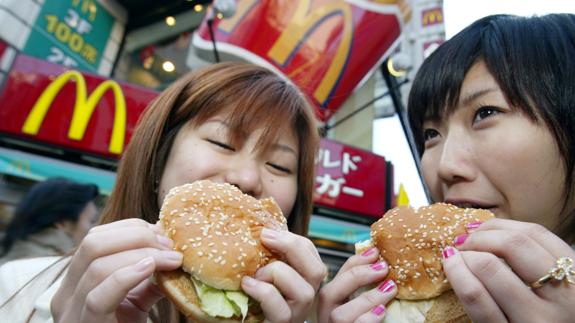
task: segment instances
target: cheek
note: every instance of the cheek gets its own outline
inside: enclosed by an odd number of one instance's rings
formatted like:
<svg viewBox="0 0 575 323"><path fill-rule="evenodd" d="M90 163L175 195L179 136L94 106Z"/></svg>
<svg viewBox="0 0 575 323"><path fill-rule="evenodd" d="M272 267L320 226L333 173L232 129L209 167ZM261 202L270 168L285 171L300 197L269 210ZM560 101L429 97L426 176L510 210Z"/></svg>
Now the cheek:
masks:
<svg viewBox="0 0 575 323"><path fill-rule="evenodd" d="M273 185L269 195L273 197L280 207L285 217L289 216L293 209L297 195L297 180L279 180L270 180L270 185Z"/></svg>
<svg viewBox="0 0 575 323"><path fill-rule="evenodd" d="M552 229L558 220L558 216L563 200L563 184L565 173L561 157L552 137L548 133L539 131L535 127L521 136L505 135L499 136L499 140L486 142L482 150L489 153L481 157L482 170L489 180L503 195L508 204L508 212L512 219L523 221L536 222ZM529 125L525 125L525 129L529 129Z"/></svg>
<svg viewBox="0 0 575 323"><path fill-rule="evenodd" d="M439 157L434 155L433 151L429 151L424 154L421 159L421 164L423 180L431 195L433 201L442 201L443 199L441 185L438 175L438 169Z"/></svg>

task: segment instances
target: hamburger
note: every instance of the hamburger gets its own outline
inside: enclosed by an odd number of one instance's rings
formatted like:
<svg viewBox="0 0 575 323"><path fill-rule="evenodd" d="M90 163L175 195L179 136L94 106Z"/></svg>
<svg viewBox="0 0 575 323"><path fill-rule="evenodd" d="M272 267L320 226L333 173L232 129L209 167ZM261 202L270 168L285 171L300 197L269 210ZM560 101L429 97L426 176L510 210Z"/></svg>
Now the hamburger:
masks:
<svg viewBox="0 0 575 323"><path fill-rule="evenodd" d="M380 219L371 225L371 239L356 244L356 254L376 246L380 252L380 260L384 260L389 266L388 278L394 280L398 289L396 299L389 304L384 322L471 322L452 290L442 268L442 252L445 247L452 245L456 236L466 233L465 225L472 222L489 220L495 216L488 210L458 207L450 204L438 203L432 205L418 208L404 206L391 209Z"/></svg>
<svg viewBox="0 0 575 323"><path fill-rule="evenodd" d="M155 275L157 284L182 313L195 321L202 322L260 322L264 319L260 306L241 291L241 280L244 275L253 276L258 269L275 260L275 255L261 244L260 238L261 230L265 227L277 230L287 230L286 220L275 200L268 198L259 200L243 193L233 185L215 183L205 180L173 188L166 196L160 211L160 222L165 234L174 241L173 249L183 254L183 266L175 271L159 272Z"/></svg>

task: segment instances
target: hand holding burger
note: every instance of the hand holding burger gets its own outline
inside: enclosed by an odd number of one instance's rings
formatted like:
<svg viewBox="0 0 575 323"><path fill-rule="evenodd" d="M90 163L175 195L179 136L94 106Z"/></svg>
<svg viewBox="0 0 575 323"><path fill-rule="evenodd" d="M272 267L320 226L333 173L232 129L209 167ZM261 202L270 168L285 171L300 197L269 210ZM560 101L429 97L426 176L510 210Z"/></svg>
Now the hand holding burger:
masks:
<svg viewBox="0 0 575 323"><path fill-rule="evenodd" d="M494 217L490 211L481 209L462 208L442 203L416 209L409 207L399 207L391 210L371 226L371 240L356 244L356 252L360 253L376 246L380 251L380 257L388 264L389 272L387 277L396 283L398 290L395 301L389 304L385 318L390 322L470 322L464 311L453 293L442 268L442 252L445 247L453 244L455 237L466 232L466 224L485 221Z"/></svg>
<svg viewBox="0 0 575 323"><path fill-rule="evenodd" d="M161 210L160 221L166 235L174 241L174 250L184 253L182 268L174 271L156 273L156 279L159 286L182 313L196 321L207 322L215 321L222 322L256 322L263 321L262 309L240 289L242 276L254 276L257 270L276 259L275 255L261 244L260 235L264 227L276 230L287 230L286 219L273 199L258 200L242 193L239 189L229 184L218 184L207 181L198 181L193 183L174 188L166 196Z"/></svg>

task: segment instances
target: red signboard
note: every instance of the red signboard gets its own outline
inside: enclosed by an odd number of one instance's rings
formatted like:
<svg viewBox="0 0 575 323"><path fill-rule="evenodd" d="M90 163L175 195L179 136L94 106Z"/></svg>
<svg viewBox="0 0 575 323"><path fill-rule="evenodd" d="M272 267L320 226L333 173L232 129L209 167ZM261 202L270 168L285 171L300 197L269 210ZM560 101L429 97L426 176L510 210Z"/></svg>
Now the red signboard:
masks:
<svg viewBox="0 0 575 323"><path fill-rule="evenodd" d="M131 136L138 119L148 103L158 94L133 85L119 84L112 80L72 70L66 70L61 66L23 55L19 55L15 60L0 98L0 132L11 136L56 146L66 150L82 152L98 156L118 158ZM314 200L319 205L368 216L380 217L385 212L386 192L386 162L383 157L327 139L322 139L318 161Z"/></svg>
<svg viewBox="0 0 575 323"><path fill-rule="evenodd" d="M8 46L1 38L0 41L0 62L3 56L4 52Z"/></svg>
<svg viewBox="0 0 575 323"><path fill-rule="evenodd" d="M322 139L320 151L316 169L316 181L314 195L314 202L320 205L369 216L380 217L384 214L386 203L386 162L384 158L375 154L326 139Z"/></svg>
<svg viewBox="0 0 575 323"><path fill-rule="evenodd" d="M3 92L0 96L0 132L30 140L43 142L70 149L107 157L116 157L120 155L131 136L140 114L157 93L134 85L122 84L98 76L65 69L58 65L20 54L15 60L4 86Z"/></svg>
<svg viewBox="0 0 575 323"><path fill-rule="evenodd" d="M384 4L362 0L262 0L238 0L237 5L238 9L233 17L222 20L215 19L213 26L218 50L229 55L233 55L260 65L264 65L289 78L304 92L315 107L319 120L326 121L351 94L392 49L401 32L400 10L395 1L384 1L392 4ZM211 53L212 47L210 33L205 20L194 36L194 45L201 50Z"/></svg>

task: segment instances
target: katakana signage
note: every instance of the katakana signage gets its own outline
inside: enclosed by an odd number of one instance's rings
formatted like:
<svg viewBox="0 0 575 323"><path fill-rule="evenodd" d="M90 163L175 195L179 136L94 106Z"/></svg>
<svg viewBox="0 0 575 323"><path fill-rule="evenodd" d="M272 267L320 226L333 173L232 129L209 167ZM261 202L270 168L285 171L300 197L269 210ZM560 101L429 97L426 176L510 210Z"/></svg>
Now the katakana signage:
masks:
<svg viewBox="0 0 575 323"><path fill-rule="evenodd" d="M322 139L316 167L316 181L314 193L314 200L317 204L368 216L380 217L386 211L386 193L389 182L386 177L387 164L384 158L367 151L359 149L328 139Z"/></svg>

